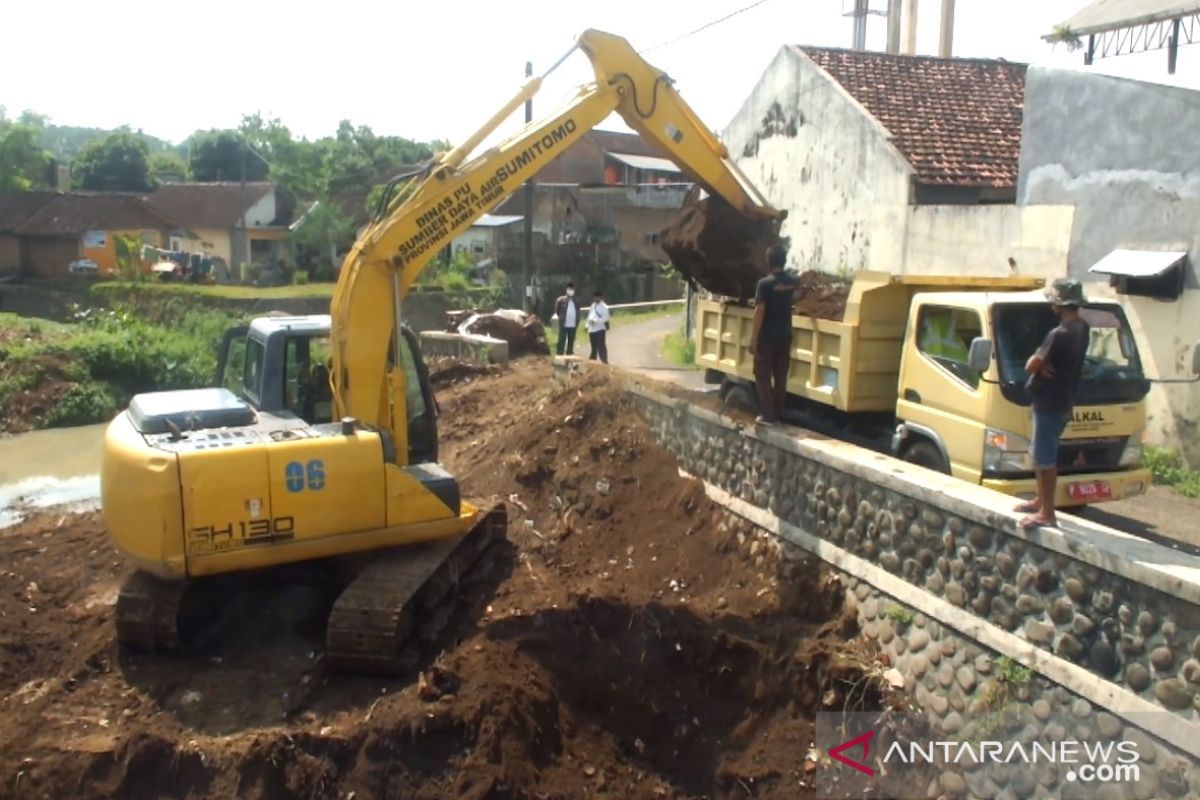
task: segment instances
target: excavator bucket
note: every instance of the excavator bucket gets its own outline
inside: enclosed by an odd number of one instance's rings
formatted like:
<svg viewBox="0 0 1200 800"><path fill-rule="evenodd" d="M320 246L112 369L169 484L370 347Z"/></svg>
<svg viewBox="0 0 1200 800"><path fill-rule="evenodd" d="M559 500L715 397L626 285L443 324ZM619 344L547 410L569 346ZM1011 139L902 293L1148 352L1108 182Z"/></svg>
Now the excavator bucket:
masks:
<svg viewBox="0 0 1200 800"><path fill-rule="evenodd" d="M711 195L702 199L697 186L690 191L679 213L661 233L660 242L675 268L694 286L699 286L711 292L744 300L754 297L757 281L766 275L765 252L769 247L780 242L780 221L761 216L743 214L719 196Z"/></svg>

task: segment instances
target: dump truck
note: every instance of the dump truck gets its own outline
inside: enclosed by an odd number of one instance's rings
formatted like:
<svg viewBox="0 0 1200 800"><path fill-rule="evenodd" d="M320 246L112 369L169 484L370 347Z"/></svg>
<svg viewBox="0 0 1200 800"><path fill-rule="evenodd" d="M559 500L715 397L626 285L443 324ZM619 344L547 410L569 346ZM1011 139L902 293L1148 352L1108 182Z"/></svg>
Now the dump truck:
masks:
<svg viewBox="0 0 1200 800"><path fill-rule="evenodd" d="M1029 448L1032 435L1031 397L1025 387L1025 362L1058 321L1038 278L898 275L863 271L851 280L841 320L793 314L785 419L1007 494L1030 499L1037 493ZM1056 506L1070 508L1140 495L1151 485L1151 474L1143 465L1143 433L1150 382L1144 377L1134 337L1120 304L1096 301L1080 309L1091 328L1091 340L1078 386L1076 409L1061 442ZM754 309L746 302L715 298L698 300L695 332L696 360L727 404L757 409L750 343Z"/></svg>

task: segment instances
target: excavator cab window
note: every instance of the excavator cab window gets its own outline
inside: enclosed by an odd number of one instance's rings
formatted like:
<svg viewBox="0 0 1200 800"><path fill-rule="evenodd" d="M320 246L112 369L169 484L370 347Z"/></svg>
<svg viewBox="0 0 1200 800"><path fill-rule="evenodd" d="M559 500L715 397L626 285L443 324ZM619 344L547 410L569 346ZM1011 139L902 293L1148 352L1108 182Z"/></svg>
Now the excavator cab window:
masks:
<svg viewBox="0 0 1200 800"><path fill-rule="evenodd" d="M401 339L402 345L401 364L406 380L406 404L408 423L408 464L433 462L437 460L436 408L429 383L426 368L420 356L415 334L405 327Z"/></svg>
<svg viewBox="0 0 1200 800"><path fill-rule="evenodd" d="M284 401L287 409L310 424L328 423L332 421L332 391L329 379L329 338L321 336L292 336L286 341L284 375Z"/></svg>

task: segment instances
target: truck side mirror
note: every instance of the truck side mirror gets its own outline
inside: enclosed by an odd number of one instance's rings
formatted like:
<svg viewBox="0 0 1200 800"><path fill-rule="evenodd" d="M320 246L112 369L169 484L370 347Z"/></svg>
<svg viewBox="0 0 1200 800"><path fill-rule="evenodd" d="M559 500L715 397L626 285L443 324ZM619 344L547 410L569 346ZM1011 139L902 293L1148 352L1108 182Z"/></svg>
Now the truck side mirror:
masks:
<svg viewBox="0 0 1200 800"><path fill-rule="evenodd" d="M1193 351L1192 366L1193 374L1200 376L1200 342L1198 342Z"/></svg>
<svg viewBox="0 0 1200 800"><path fill-rule="evenodd" d="M972 341L970 345L968 357L968 366L973 371L981 374L987 371L990 365L992 353L992 343L989 339L982 337L975 337Z"/></svg>

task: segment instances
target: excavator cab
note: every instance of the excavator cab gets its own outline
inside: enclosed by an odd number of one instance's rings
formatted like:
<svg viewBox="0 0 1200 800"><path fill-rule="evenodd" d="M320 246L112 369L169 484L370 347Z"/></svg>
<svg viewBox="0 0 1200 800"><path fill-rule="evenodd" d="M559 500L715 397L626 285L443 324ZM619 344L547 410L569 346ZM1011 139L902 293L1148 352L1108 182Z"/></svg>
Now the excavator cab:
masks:
<svg viewBox="0 0 1200 800"><path fill-rule="evenodd" d="M329 336L331 318L327 315L268 316L226 330L220 347L215 385L227 389L260 412L294 416L311 425L333 423L333 399L329 376L331 358ZM415 332L406 325L401 328L402 368L406 377L406 393L408 464L436 462L438 457L436 403ZM389 349L389 365L393 356Z"/></svg>

